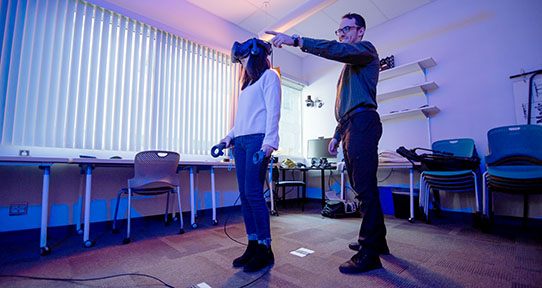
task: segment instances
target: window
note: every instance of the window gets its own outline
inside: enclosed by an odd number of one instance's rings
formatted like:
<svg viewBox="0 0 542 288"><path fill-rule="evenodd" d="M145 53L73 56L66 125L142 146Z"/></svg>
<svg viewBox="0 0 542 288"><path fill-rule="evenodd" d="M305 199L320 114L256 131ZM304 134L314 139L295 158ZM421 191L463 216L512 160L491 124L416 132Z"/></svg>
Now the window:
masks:
<svg viewBox="0 0 542 288"><path fill-rule="evenodd" d="M278 154L296 157L303 157L302 148L302 133L301 129L302 125L301 105L302 99L302 90L303 86L295 82L282 77L282 85L281 118L279 124L279 133L280 141Z"/></svg>
<svg viewBox="0 0 542 288"><path fill-rule="evenodd" d="M232 120L234 103L239 91L238 74L240 65L231 65L230 56L80 0L36 0L32 1L2 1L0 8L0 51L0 145L123 151L137 151L153 149L173 150L186 155L208 155L210 147L228 132Z"/></svg>

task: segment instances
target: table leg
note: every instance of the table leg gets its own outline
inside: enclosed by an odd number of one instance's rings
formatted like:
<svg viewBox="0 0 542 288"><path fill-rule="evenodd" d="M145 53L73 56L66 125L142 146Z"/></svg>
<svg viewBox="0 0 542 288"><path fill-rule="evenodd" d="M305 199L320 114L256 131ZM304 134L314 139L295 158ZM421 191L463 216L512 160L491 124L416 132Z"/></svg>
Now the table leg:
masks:
<svg viewBox="0 0 542 288"><path fill-rule="evenodd" d="M86 174L86 172L84 169L81 169L80 183L79 187L78 196L78 203L77 205L79 214L76 220L76 230L78 235L82 235L83 234L82 223L81 223L83 211L83 188L86 184L85 183L85 177L82 176Z"/></svg>
<svg viewBox="0 0 542 288"><path fill-rule="evenodd" d="M283 207L286 207L286 201L285 186L283 186L281 187L283 198ZM283 169L282 171L281 169L282 173L282 181L286 181L285 172L287 171ZM279 180L280 182L280 179Z"/></svg>
<svg viewBox="0 0 542 288"><path fill-rule="evenodd" d="M302 170L303 176L303 180L304 186L302 188L302 211L304 211L304 206L306 198L306 182L307 184L306 177L306 170Z"/></svg>
<svg viewBox="0 0 542 288"><path fill-rule="evenodd" d="M409 177L410 183L410 218L407 220L412 223L414 222L414 195L413 172L413 168L410 168L410 173Z"/></svg>
<svg viewBox="0 0 542 288"><path fill-rule="evenodd" d="M49 190L50 168L49 166L42 166L43 170L44 170L43 175L42 201L41 217L40 244L40 254L45 255L50 254L51 250L47 245L47 230L48 210Z"/></svg>
<svg viewBox="0 0 542 288"><path fill-rule="evenodd" d="M321 187L322 199L321 204L323 209L325 206L325 171L322 167L321 172Z"/></svg>
<svg viewBox="0 0 542 288"><path fill-rule="evenodd" d="M274 189L272 177L273 169L273 160L271 160L271 162L268 174L269 188L270 193L271 209L270 214L273 215L278 216L278 214L275 209L274 204L275 206L274 199Z"/></svg>
<svg viewBox="0 0 542 288"><path fill-rule="evenodd" d="M190 167L190 193L191 217L191 225L194 229L197 228L197 224L195 222L195 214L194 195L194 167Z"/></svg>
<svg viewBox="0 0 542 288"><path fill-rule="evenodd" d="M90 217L90 211L91 193L92 171L92 165L87 165L86 170L86 179L85 198L84 221L84 235L83 239L84 243L84 247L87 248L91 247L94 245L93 241L89 240Z"/></svg>
<svg viewBox="0 0 542 288"><path fill-rule="evenodd" d="M347 200L345 199L344 182L344 169L341 169L341 193L340 191L341 195L340 196L341 200Z"/></svg>
<svg viewBox="0 0 542 288"><path fill-rule="evenodd" d="M217 225L218 223L216 217L216 204L215 185L215 176L214 169L215 168L211 167L211 183L212 201L212 223L213 225Z"/></svg>

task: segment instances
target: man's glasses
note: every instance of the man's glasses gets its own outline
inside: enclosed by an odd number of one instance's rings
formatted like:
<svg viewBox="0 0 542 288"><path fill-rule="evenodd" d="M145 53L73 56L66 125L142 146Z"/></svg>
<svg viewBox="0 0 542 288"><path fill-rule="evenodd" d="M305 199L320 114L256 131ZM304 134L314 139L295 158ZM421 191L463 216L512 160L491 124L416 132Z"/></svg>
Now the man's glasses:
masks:
<svg viewBox="0 0 542 288"><path fill-rule="evenodd" d="M341 33L342 31L342 34L346 34L348 32L352 29L356 28L357 29L362 28L359 26L345 26L345 27L338 29L335 31L334 31L337 36L339 36Z"/></svg>

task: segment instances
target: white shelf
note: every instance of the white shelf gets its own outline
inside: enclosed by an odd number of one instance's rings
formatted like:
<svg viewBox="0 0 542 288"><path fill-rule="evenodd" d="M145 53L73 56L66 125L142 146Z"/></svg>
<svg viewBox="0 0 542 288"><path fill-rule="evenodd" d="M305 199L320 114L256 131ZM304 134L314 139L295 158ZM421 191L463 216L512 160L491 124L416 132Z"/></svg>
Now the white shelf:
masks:
<svg viewBox="0 0 542 288"><path fill-rule="evenodd" d="M428 107L424 107L422 108L405 110L381 115L380 117L382 121L394 119L399 118L407 117L411 116L422 115L427 118L432 117L439 113L440 111L439 107L434 106L430 106Z"/></svg>
<svg viewBox="0 0 542 288"><path fill-rule="evenodd" d="M379 77L379 82L399 75L405 74L419 70L422 71L426 69L432 67L436 65L436 63L433 58L429 57L421 60L406 64L390 69L386 70L380 72Z"/></svg>
<svg viewBox="0 0 542 288"><path fill-rule="evenodd" d="M426 94L431 92L439 87L434 81L430 82L427 82L412 86L391 91L385 93L379 94L376 96L379 101L398 97L417 93L422 93Z"/></svg>

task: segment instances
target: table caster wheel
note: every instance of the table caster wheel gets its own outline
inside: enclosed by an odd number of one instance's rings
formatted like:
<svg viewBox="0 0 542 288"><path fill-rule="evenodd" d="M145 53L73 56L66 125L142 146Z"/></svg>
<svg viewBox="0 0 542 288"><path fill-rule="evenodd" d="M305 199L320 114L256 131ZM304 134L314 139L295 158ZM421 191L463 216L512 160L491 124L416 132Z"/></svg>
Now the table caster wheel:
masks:
<svg viewBox="0 0 542 288"><path fill-rule="evenodd" d="M85 248L89 248L93 246L94 246L94 242L90 240L88 240L84 242L84 246Z"/></svg>
<svg viewBox="0 0 542 288"><path fill-rule="evenodd" d="M184 229L180 229L179 234L184 234L185 230L184 232Z"/></svg>
<svg viewBox="0 0 542 288"><path fill-rule="evenodd" d="M43 246L45 247L41 247L40 250L40 255L42 256L49 255L51 253L51 249L47 246Z"/></svg>
<svg viewBox="0 0 542 288"><path fill-rule="evenodd" d="M131 239L129 238L124 238L123 240L123 244L129 244L131 241Z"/></svg>
<svg viewBox="0 0 542 288"><path fill-rule="evenodd" d="M212 223L213 226L215 226L219 223L218 222L217 220L213 220Z"/></svg>
<svg viewBox="0 0 542 288"><path fill-rule="evenodd" d="M119 233L119 229L113 229L112 232L114 234L118 234Z"/></svg>
<svg viewBox="0 0 542 288"><path fill-rule="evenodd" d="M77 229L77 234L79 235L83 235L83 231L84 233L83 229L79 229L78 231Z"/></svg>
<svg viewBox="0 0 542 288"><path fill-rule="evenodd" d="M174 217L173 220L173 221L177 222L175 221L179 221L179 218L178 217Z"/></svg>
<svg viewBox="0 0 542 288"><path fill-rule="evenodd" d="M414 218L410 218L409 217L408 222L413 223L414 223Z"/></svg>
<svg viewBox="0 0 542 288"><path fill-rule="evenodd" d="M274 216L278 216L278 212L277 214L276 210L272 210L271 209L270 214Z"/></svg>
<svg viewBox="0 0 542 288"><path fill-rule="evenodd" d="M192 228L194 229L198 228L198 224L197 223L193 223L195 224L192 224Z"/></svg>

